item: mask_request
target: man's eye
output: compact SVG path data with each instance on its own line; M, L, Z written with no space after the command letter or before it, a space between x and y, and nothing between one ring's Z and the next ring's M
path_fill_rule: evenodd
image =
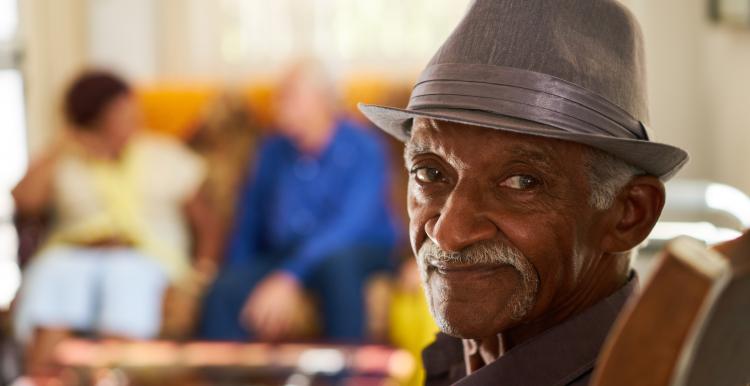
M412 170L412 174L414 174L415 178L418 182L425 183L429 183L438 182L443 180L443 176L441 172L435 168L425 167L420 167Z
M525 190L532 189L536 187L542 183L536 178L532 176L526 175L516 175L510 177L505 180L500 184L501 186L519 190Z

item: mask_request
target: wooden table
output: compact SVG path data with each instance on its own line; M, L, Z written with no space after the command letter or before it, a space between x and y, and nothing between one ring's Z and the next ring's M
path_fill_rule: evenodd
M374 345L284 344L252 343L248 344L199 342L181 343L165 341L132 342L108 341L70 340L59 344L56 355L57 361L66 369L61 377L63 386L92 385L110 386L167 385L299 385L395 385L411 376L416 362L408 352L384 346Z

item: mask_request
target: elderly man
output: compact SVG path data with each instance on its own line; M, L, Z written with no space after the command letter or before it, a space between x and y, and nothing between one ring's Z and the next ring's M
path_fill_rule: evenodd
M391 255L397 240L396 225L387 203L388 180L385 150L374 135L338 113L332 86L321 66L313 61L303 61L294 65L283 77L277 103L277 131L266 138L260 146L257 163L242 193L227 251L227 264L208 293L203 317L202 334L204 338L218 340L288 340L298 338L299 330L309 328L307 320L297 323L304 293L317 296L321 320L322 338L343 341L362 341L366 336L364 282L375 271L389 269Z
M663 183L687 161L687 154L678 148L650 141L646 128L647 110L641 41L636 21L614 0L475 0L464 18L430 62L414 88L407 110L362 104L361 111L379 127L406 142L405 160L410 177L408 200L411 244L416 254L431 311L443 333L424 353L428 385L587 385L605 335L637 281L629 268L632 252L646 238L661 213L665 196Z

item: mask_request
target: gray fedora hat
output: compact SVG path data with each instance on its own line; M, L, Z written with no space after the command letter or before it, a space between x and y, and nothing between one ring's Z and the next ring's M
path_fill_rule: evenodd
M412 91L409 104L405 109L373 105L359 104L361 112L380 128L403 141L408 140L413 118L423 117L581 143L604 151L664 180L674 175L689 158L685 151L673 146L652 141L647 130L648 118L644 59L640 29L633 16L616 0L474 0L462 20L425 68Z

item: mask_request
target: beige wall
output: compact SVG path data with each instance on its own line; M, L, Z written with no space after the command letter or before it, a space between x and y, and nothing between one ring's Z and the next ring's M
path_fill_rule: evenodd
M703 101L710 125L702 129L707 132L711 138L707 140L714 163L713 175L714 179L734 185L750 194L750 162L747 157L750 152L750 30L739 31L726 28L709 28L702 39L703 48L701 60L706 87L705 97Z
M61 124L58 101L60 91L73 73L80 70L86 61L86 0L24 0L20 3L21 38L24 49L23 69L25 76L27 107L28 141L31 154L36 154L48 144Z
M215 3L202 0L161 0L156 5L156 11L160 22L156 27L158 49L158 72L162 78L176 79L213 78L227 78L221 73L221 39L220 35L221 9Z
M710 24L707 15L707 0L625 0L643 26L646 44L652 124L658 139L683 146L691 155L691 161L679 176L709 179L731 184L750 194L750 171L745 166L744 156L750 149L750 56L750 28L740 29Z
M691 160L679 176L697 178L710 176L713 168L713 162L710 155L711 147L706 145L706 136L702 128L708 124L708 119L702 99L704 81L700 75L702 71L700 60L700 37L704 20L703 7L704 0L631 0L627 2L642 25L645 43L652 129L657 140L677 145L687 150L691 156Z
M163 0L85 0L87 10L86 29L87 58L92 64L113 69L132 79L152 79L158 77L158 34L157 25L163 24L156 11L156 5L165 1Z

